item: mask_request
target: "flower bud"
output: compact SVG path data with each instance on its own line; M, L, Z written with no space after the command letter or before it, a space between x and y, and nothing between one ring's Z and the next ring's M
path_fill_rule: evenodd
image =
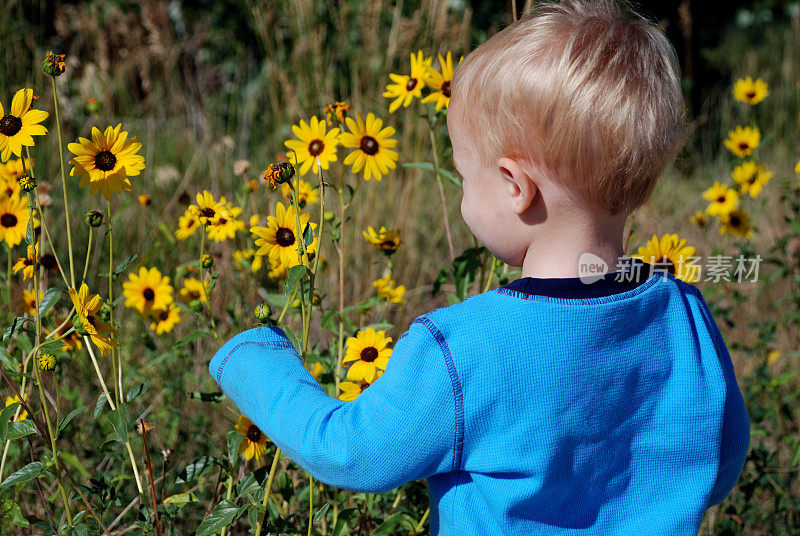
M101 307L99 311L99 316L102 321L107 322L111 320L111 314L112 310L109 304L104 302Z
M96 113L100 111L102 107L101 103L95 98L87 98L86 108L89 113Z
M312 305L317 306L321 303L321 298L319 294L314 293L312 296L312 300L311 301Z
M254 315L257 320L262 321L267 320L271 314L271 308L267 303L263 303L256 306L254 310Z
M203 310L204 306L201 300L195 299L196 300L192 300L189 304L189 308L194 312L197 313L201 313Z
M38 366L40 370L47 371L52 371L55 367L56 362L56 358L52 354L44 353L39 356L38 361Z
M51 76L56 77L64 73L65 69L65 54L57 54L48 50L42 63L42 67L45 73Z
M334 221L335 217L335 215L333 211L328 210L323 213L323 217L324 221L329 222L329 223Z
M34 190L36 188L36 184L34 178L28 175L23 175L18 180L20 187L22 191L27 192Z
M206 269L210 269L214 266L214 261L211 255L205 254L201 257L200 262L202 268Z
M98 227L102 224L103 220L103 216L101 212L96 210L91 210L86 212L84 216L84 220L87 225L91 227Z
M77 314L72 317L72 323L75 330L80 336L88 336L89 332L86 329L81 315Z

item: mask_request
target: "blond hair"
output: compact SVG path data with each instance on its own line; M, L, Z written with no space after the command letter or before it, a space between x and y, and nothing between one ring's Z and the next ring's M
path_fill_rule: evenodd
M615 3L607 0L589 1L569 0L562 3L547 3L489 39L469 55L455 71L451 88L451 109L458 108L465 126L476 134L475 150L487 163L505 155L548 165L556 180L579 191L591 205L615 213L629 213L649 199L660 173L679 149L683 140L684 106L675 51L660 29L633 12L625 17Z

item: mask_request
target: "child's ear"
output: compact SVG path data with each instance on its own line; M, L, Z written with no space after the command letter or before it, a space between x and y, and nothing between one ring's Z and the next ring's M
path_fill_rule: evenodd
M516 214L523 214L533 203L538 191L538 186L529 173L514 160L506 157L498 159L497 165L502 177L505 181L505 185L510 196L513 210Z

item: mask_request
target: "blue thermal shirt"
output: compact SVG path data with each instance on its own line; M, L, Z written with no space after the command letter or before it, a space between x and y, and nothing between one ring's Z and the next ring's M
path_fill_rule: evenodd
M589 286L575 279L524 279L420 316L397 341L385 372L353 402L331 399L307 370L282 331L268 326L247 330L230 339L213 358L208 369L225 393L290 458L316 478L331 485L357 491L384 492L416 479L428 479L432 536L491 535L696 535L706 509L727 497L741 473L749 443L749 419L724 341L698 289L669 275L655 274L637 281L619 282L615 273Z

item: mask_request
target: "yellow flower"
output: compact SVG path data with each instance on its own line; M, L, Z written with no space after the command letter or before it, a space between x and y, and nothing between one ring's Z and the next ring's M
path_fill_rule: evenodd
M761 137L760 132L758 128L736 126L735 130L729 131L728 138L724 140L724 144L735 156L744 157L750 155L759 145Z
M43 292L39 291L37 296L35 295L33 290L24 289L22 299L27 313L33 317L36 313L36 302L40 303L44 295Z
M747 239L752 238L752 229L749 214L740 208L729 212L720 216L720 234L730 234L740 238Z
M388 274L386 276L373 282L372 284L377 290L378 294L386 299L391 303L400 304L404 302L404 296L406 291L406 287L402 285L397 286L395 281Z
M34 275L35 266L38 261L38 242L35 246L27 245L27 256L19 258L13 267L13 270L15 274L20 271L23 271L23 280L32 279Z
M309 182L297 179L299 180L294 181L294 186L298 191L298 202L300 209L304 208L308 204L319 203L318 191L317 188L312 187ZM292 204L293 194L292 185L285 183L281 187L281 191L285 201L289 204Z
M712 202L706 209L706 213L711 216L724 214L733 210L739 205L739 198L736 191L729 188L725 185L715 181L714 185L703 192L703 198Z
M315 362L312 367L305 363L305 367L314 378L318 380L324 369L320 362Z
M6 187L16 188L14 192L0 192L8 196L12 195L14 193L19 194L20 189L19 188L18 181L25 173L30 171L33 161L25 158L10 160L4 164L0 164L0 179L11 182Z
M188 278L184 280L184 286L180 289L179 294L182 300L187 304L195 300L207 303L207 297L209 293L209 282L201 283L197 278Z
M767 364L770 365L774 364L781 357L782 353L780 350L775 349L768 352L767 357Z
M749 76L744 79L738 79L735 83L733 89L734 98L738 101L746 103L750 105L754 105L765 99L769 94L767 84L760 78L754 80Z
M244 454L245 459L249 460L253 458L258 462L266 451L266 443L268 439L264 433L247 417L242 415L235 426L236 432L243 436L238 450L238 454Z
M340 124L344 123L345 115L350 109L350 105L345 102L338 102L338 101L333 104L328 104L324 110L328 122L333 124L335 119Z
M690 283L696 282L699 278L698 270L699 266L691 263L696 248L686 245L686 239L680 240L677 234L666 234L659 239L655 234L645 247L639 247L637 254L631 256L662 270L665 270L677 278Z
M137 153L142 145L135 137L128 138L128 132L121 130L121 123L114 127L108 126L103 133L96 127L92 127L92 139L79 137L79 143L68 143L68 149L76 156L68 162L73 165L70 176L80 176L80 187L89 187L91 196L101 192L105 200L110 200L113 194L118 194L124 191L130 192L132 188L128 177L139 175L145 167L145 158Z
M26 419L27 415L27 411L23 409L21 405L20 405L18 417L14 420L13 415L9 420L9 422L15 421L21 421ZM7 396L5 403L5 408L12 404L20 401L18 396ZM27 393L23 393L23 400L27 402Z
M226 211L225 202L214 200L213 195L209 192L204 190L203 192L196 195L196 199L197 205L190 205L186 214L191 213L199 219L199 223L205 226L210 224L213 220L221 215L225 215Z
M138 201L141 206L144 207L148 207L152 204L152 200L150 195L146 194L142 195L137 196Z
M84 330L87 332L91 340L100 350L101 356L111 352L111 350L120 344L112 337L118 334L117 330L107 323L100 320L98 313L103 304L98 294L89 296L88 287L84 282L78 292L69 287L69 294L75 307L76 313L80 320Z
M196 229L200 227L200 221L196 213L193 209L197 207L191 206L183 215L179 217L178 228L174 234L180 240L184 240L193 235Z
M371 245L376 247L389 256L398 249L402 242L399 229L387 229L383 226L381 226L380 231L376 233L374 229L370 225L366 231L362 231L362 234L367 242Z
M383 96L396 99L390 105L389 112L394 113L400 106L407 107L414 98L420 98L422 90L425 86L425 80L428 75L428 70L432 62L433 58L424 58L423 52L419 50L416 55L412 53L410 56L411 68L410 75L399 75L392 73L388 76L395 83L387 85Z
M336 148L339 143L339 128L335 127L327 131L325 120L318 120L316 116L312 116L309 125L302 119L298 125L292 125L292 131L298 139L285 141L285 146L290 149L289 158L295 166L300 166L299 173L303 176L313 165L313 172L317 172L318 164L325 170L329 170L329 163L337 160Z
M371 385L371 383L363 382L346 382L340 382L339 387L342 392L338 398L343 401L353 401ZM379 369L376 379L383 373Z
M32 147L36 144L31 136L43 135L47 134L47 129L39 123L48 117L49 113L31 108L34 99L33 89L25 88L16 92L12 100L10 113L6 115L0 102L0 161L4 162L8 161L11 155L21 156L22 146Z
M13 197L0 197L0 239L5 241L9 247L13 247L21 243L26 236L28 223L30 215L28 205L27 197L11 196ZM38 224L38 220L34 217L34 225Z
M344 165L352 165L352 173L359 173L363 168L365 181L373 177L378 181L392 169L396 169L396 162L399 158L398 153L390 148L397 146L397 140L391 137L395 133L395 129L390 126L382 128L382 120L369 113L365 124L361 115L357 113L357 121L346 117L346 123L350 132L340 134L340 140L345 147L357 149L348 154L344 161Z
M701 211L697 211L694 216L689 216L689 221L698 227L702 228L708 225L708 219L706 213Z
M800 174L800 162L799 160L794 169L794 170L796 174Z
M285 207L280 201L276 206L276 216L267 216L267 227L253 227L249 230L256 237L255 245L260 248L256 251L256 255L264 255L268 256L272 269L279 276L291 267L300 264L298 251L297 226L294 206ZM300 213L300 229L305 229L310 219L310 213ZM307 246L308 253L315 253L319 237L315 236L312 244ZM316 224L311 221L310 225L312 230L316 228Z
M21 192L21 188L19 183L17 179L5 178L0 178L0 197L20 197Z
M73 328L73 323L69 320L57 331L57 337L65 345L58 350L65 351L79 350L82 346L81 337L74 331L65 336L65 334ZM64 318L55 319L54 325L58 327L64 322ZM45 329L46 333L52 333L46 329Z
M376 379L378 369L385 370L392 352L391 348L386 348L387 344L393 340L385 335L385 331L376 331L372 328L357 332L356 337L349 337L347 341L347 351L342 363L354 361L347 373L347 379L351 381L364 381L371 383Z
M736 166L732 172L732 177L739 186L739 195L749 194L753 198L757 197L763 187L772 177L773 173L767 171L765 165L758 165L751 160Z
M150 329L154 330L157 335L170 332L180 320L179 308L173 303L165 309L154 310L152 314L153 321L150 325Z
M436 112L443 108L448 108L450 97L450 85L452 80L454 68L452 58L452 53L448 51L446 58L443 58L441 54L438 55L440 67L442 71L441 73L430 67L427 72L428 75L426 81L428 85L437 90L421 100L422 104L432 102L436 103Z
M174 288L169 284L170 278L162 275L160 271L155 267L148 269L144 267L140 267L138 275L133 273L129 274L129 280L123 283L125 306L136 310L147 317L154 310L164 310L173 300L172 292Z
M246 226L243 221L236 219L243 210L239 207L235 207L226 201L223 195L220 200L225 210L217 211L215 218L210 219L206 227L207 233L209 238L217 242L223 241L227 239L235 237L236 232L244 230Z

